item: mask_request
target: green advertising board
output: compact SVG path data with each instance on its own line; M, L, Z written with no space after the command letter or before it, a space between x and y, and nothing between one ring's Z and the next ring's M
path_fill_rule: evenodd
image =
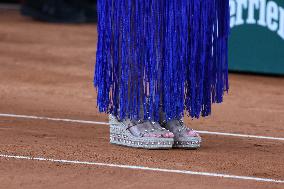
M231 33L229 43L229 69L232 71L237 71L252 72L268 74L284 75L284 0L230 0L230 19Z

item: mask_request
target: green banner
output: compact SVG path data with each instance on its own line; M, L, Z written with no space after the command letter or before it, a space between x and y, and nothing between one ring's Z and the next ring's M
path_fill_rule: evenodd
M229 69L233 71L255 72L259 73L284 75L284 0L230 0L230 17L231 33L229 43Z

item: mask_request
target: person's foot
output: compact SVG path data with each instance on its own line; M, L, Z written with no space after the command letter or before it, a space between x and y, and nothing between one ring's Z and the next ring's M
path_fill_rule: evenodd
M132 147L138 148L155 149L171 149L174 141L173 138L168 135L164 135L165 133L169 133L169 131L165 132L164 129L157 129L152 122L148 121L132 121L128 119L122 120L121 121L113 115L109 115L110 133L110 143L115 144Z
M140 120L136 121L128 119L126 119L122 121L127 127L130 132L135 136L149 137L166 138L173 138L174 136L174 134L168 130L160 126L161 125L157 122L152 122L148 120Z
M182 120L173 119L173 120L166 121L164 120L160 122L161 126L170 131L174 134L174 143L173 147L182 148L191 148L195 149L199 147L200 147L201 139L200 135L194 130L190 128L187 127Z
M159 122L150 122L155 129L160 133L162 137L167 138L174 138L174 134L169 130L168 130L165 128L161 126Z

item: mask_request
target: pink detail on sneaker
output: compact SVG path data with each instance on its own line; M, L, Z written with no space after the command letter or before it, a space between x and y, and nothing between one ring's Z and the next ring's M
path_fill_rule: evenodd
M162 136L165 138L174 138L174 134L171 132L166 132L168 133L164 133Z
M169 138L174 138L174 133L170 132L169 134Z
M191 137L200 137L198 133L195 131L193 130L191 130L186 133Z

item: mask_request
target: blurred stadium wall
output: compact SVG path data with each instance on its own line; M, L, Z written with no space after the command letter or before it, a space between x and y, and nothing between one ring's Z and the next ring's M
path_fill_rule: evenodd
M0 3L18 3L24 1L22 0L0 0Z
M284 0L230 0L230 14L231 34L229 42L229 69L235 71L254 72L259 73L284 75Z

